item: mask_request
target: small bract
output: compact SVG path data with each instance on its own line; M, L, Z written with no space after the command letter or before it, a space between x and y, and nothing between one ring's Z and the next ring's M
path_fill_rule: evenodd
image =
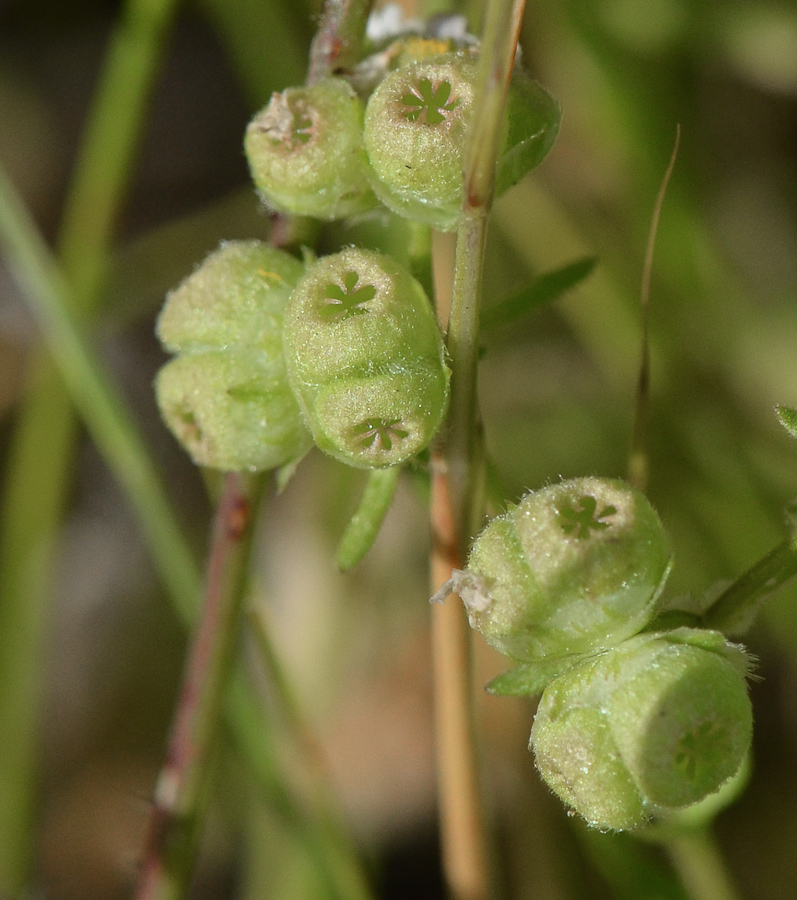
M611 647L641 630L651 619L671 564L671 545L660 519L644 495L618 479L584 477L552 485L524 496L520 503L488 524L474 542L465 572L455 572L451 583L467 609L470 623L497 650L521 662L534 662L550 657L575 655Z
M395 465L415 455L429 444L442 420L447 405L449 372L445 364L442 338L432 307L420 284L392 258L378 252L352 248L321 259L309 267L295 288L285 316L284 345L289 378L317 446L348 465L365 468L378 468Z
M737 773L749 749L752 730L752 712L745 679L750 661L741 647L728 643L719 632L682 628L668 632L637 635L616 648L583 661L551 682L544 690L532 728L530 744L543 779L564 802L594 826L604 830L623 830L638 827L651 817L696 804L714 792Z
M197 464L227 471L272 469L300 457L312 443L287 379L282 349L283 314L292 288L304 269L298 260L259 241L233 241L222 244L176 289L170 293L158 319L157 332L166 349L179 355L163 367L156 378L156 398L165 423Z
M347 81L338 77L332 77L312 85L292 88L273 94L268 105L252 119L246 131L244 145L254 183L269 206L278 211L328 220L341 218L362 212L376 205L376 199L369 187L366 172L368 167L362 141L363 106Z

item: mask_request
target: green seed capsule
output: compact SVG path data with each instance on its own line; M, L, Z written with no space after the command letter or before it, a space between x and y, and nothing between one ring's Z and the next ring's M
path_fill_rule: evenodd
M294 291L285 317L284 346L289 378L318 447L347 464L364 468L379 468L398 464L426 448L443 419L448 397L448 371L445 365L442 339L431 305L419 283L392 258L377 252L351 248L321 259L309 267Z
M165 366L156 378L156 396L164 421L197 464L227 471L272 469L300 457L312 443L287 380L282 349L282 318L293 286L304 268L288 254L257 241L225 242L169 296L157 322L157 333L166 348L179 355Z
M454 53L402 67L389 74L373 92L367 104L364 129L364 141L370 163L376 178L372 184L380 200L396 212L443 230L455 227L462 202L463 153L472 110L477 61L467 53Z
M660 520L645 496L619 480L589 477L558 483L526 495L518 505L488 524L476 540L470 553L467 571L455 573L451 583L466 605L471 626L480 631L488 642L499 651L522 662L536 662L547 657L567 656L608 648L637 633L649 622L671 565L670 543Z
M241 345L259 347L271 356L279 356L284 309L291 291L304 271L303 265L290 255L259 241L225 241L204 260L202 264L175 289L170 292L156 324L156 333L166 349L174 353L194 353L206 350L220 350Z
M254 183L267 203L277 211L329 220L350 216L374 207L376 200L368 185L366 171L368 167L362 143L363 108L361 102L345 79L334 77L310 86L292 88L273 94L269 103L250 123L246 132L244 146Z
M606 830L622 830L637 827L652 816L695 804L714 792L737 773L749 749L752 729L752 712L745 679L750 664L742 648L728 643L720 633L682 628L666 633L641 634L606 652L582 662L551 682L543 693L532 730L530 748L534 751L541 776L561 799L594 826Z
M458 51L404 65L387 75L370 96L366 108L364 128L364 142L371 168L372 184L378 198L396 213L442 230L454 230L463 203L463 173L464 155L473 108L478 60L474 52ZM556 103L540 86L519 71L514 74L508 98L501 153L498 162L496 188L500 194L541 162L553 144L559 125L560 111Z

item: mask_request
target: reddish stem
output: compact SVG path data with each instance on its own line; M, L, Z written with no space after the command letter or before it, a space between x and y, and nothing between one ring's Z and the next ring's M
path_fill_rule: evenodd
M252 512L256 493L246 476L236 473L226 475L224 492L216 512L208 564L204 605L191 646L165 760L157 782L135 900L163 900L182 896L193 866L198 826L202 818L198 810L207 792L209 761L220 719L221 705L239 630L247 553L252 531Z

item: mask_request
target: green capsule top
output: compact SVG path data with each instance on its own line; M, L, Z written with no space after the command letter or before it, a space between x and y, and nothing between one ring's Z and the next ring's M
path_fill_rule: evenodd
M623 830L639 826L652 816L699 803L737 773L749 749L752 730L752 712L745 680L750 663L742 647L728 643L720 633L683 628L671 632L641 634L606 652L581 662L550 683L542 695L529 743L542 776L563 801L594 826L606 830Z
M374 177L371 183L380 200L397 213L443 230L455 228L462 202L463 154L472 111L477 63L472 54L460 51L404 66L388 74L372 94L365 109L364 142Z
M471 625L498 651L525 663L550 657L574 655L610 647L640 631L651 619L671 564L671 545L658 516L644 495L618 479L586 477L551 485L525 496L518 505L489 523L476 539L469 557L467 570L454 578L454 587L465 603Z
M369 187L366 172L368 165L362 143L363 108L361 102L347 81L338 77L331 77L312 85L292 88L273 94L268 105L252 119L246 131L244 147L254 183L269 206L278 211L328 220L342 218L362 212L376 205L376 199Z
M301 456L312 443L287 379L282 349L283 314L292 290L304 267L287 254L258 241L233 241L222 244L169 296L157 322L157 333L165 348L178 355L161 369L156 380L156 399L167 426L197 464L226 471L261 471L281 466Z
M449 372L445 365L443 343L432 307L420 284L392 258L378 252L351 248L321 259L309 267L294 291L285 317L284 346L289 378L318 447L351 466L377 468L399 464L427 446L441 423L447 405Z
M156 323L156 333L166 349L173 353L194 353L206 350L224 350L243 345L260 348L273 356L279 356L284 310L292 290L304 270L303 264L288 254L258 240L225 241L205 259L203 263L176 288L169 293Z
M387 75L371 94L365 110L364 139L374 191L382 202L396 213L444 231L455 229L463 202L463 166L474 102L478 59L475 51L461 50L405 64ZM496 172L496 193L502 193L543 160L554 143L562 113L548 93L519 70L514 73L507 101L501 152Z

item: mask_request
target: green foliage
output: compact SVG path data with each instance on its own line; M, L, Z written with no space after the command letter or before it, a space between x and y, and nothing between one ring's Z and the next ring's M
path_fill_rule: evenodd
M385 469L375 469L369 472L366 486L359 504L351 518L339 543L336 554L336 565L342 571L347 571L361 562L373 543L392 502L397 485L400 468L396 466Z
M776 412L780 422L783 426L793 437L797 437L797 409L781 405L776 408Z
M584 258L573 262L552 271L542 274L527 286L505 298L483 308L481 316L481 328L486 331L516 322L543 306L554 301L586 279L594 270L596 262L595 258Z
M552 148L558 134L561 117L561 109L551 95L536 82L531 79L520 69L516 67L507 99L506 119L507 123L506 137L497 163L496 184L496 194L500 196L527 174L541 164Z

